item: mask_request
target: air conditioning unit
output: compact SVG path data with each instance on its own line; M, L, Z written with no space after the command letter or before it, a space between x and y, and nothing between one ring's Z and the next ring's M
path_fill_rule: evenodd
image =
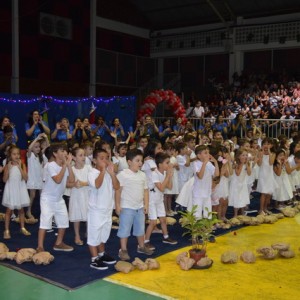
M72 20L68 18L65 18L54 15L44 13L40 13L40 34L57 37L70 40L72 39Z

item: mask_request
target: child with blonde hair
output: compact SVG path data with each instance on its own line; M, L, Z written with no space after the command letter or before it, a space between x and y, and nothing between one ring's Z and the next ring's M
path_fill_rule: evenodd
M235 162L233 170L233 174L231 178L229 192L229 206L233 206L234 210L234 217L237 217L240 213L240 215L244 215L244 210L247 205L250 204L250 199L248 191L248 178L251 174L251 165L249 161L247 151L241 149L237 149L235 155Z
M2 205L6 207L5 218L5 228L3 236L4 239L10 239L11 237L9 228L11 216L14 209L18 209L20 224L20 231L22 235L28 236L32 234L26 230L25 225L25 220L24 207L28 207L30 204L30 199L28 195L26 184L27 176L25 165L21 162L20 155L20 149L12 144L8 150L7 162L4 168L3 175L3 180L6 184L5 185L2 201Z
M262 141L261 150L258 154L258 158L257 163L259 167L258 181L257 188L257 192L261 193L260 200L260 208L258 213L264 215L272 213L268 210L268 206L270 202L272 194L277 187L277 184L274 177L273 166L275 159L275 153L270 150L273 146L273 142L271 138L266 138Z

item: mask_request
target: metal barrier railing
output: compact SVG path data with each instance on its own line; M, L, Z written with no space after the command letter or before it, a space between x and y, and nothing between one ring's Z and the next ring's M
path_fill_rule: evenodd
M266 134L267 137L271 137L276 138L281 135L286 135L289 139L292 131L298 131L300 128L300 119L244 119L240 122L236 119L228 119L224 118L224 122L227 126L227 131L226 135L229 133L233 133L240 137L245 137L247 132L251 129L262 133ZM222 125L218 125L215 118L189 118L188 121L190 123L190 127L192 128L200 133L202 132L207 133L211 128L212 130L224 127ZM171 128L176 124L176 119L171 117L170 118L162 117L155 117L154 119L157 126L160 126L166 119L170 120Z

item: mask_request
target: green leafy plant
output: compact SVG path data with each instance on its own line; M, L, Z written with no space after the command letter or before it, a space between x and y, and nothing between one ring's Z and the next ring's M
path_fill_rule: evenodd
M197 209L197 205L194 205L190 211L184 211L186 212L181 211L180 213L182 217L182 221L181 225L185 230L183 235L190 235L192 239L192 249L197 251L206 250L207 245L210 239L214 236L212 232L213 232L213 226L219 221L215 212L209 212L207 207L205 209L208 214L208 218L202 218L200 219L195 216Z

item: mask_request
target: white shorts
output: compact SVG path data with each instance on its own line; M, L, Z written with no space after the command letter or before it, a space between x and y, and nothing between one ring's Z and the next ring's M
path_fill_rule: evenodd
M199 197L197 198L193 197L193 205L197 205L197 209L195 215L198 218L202 218L202 217L206 218L208 217L208 213L212 211L212 206L211 197Z
M112 209L97 209L99 210L93 209L94 210L89 209L87 215L87 233L88 235L87 240L87 244L91 246L98 246L102 243L106 243L110 235L112 224Z
M53 217L58 228L68 228L69 226L69 221L67 209L65 202L63 198L57 201L53 201L45 199L46 198L41 198L40 201L41 212L40 219L40 226L39 228L48 230L52 228L52 221Z
M166 217L166 214L164 202L154 202L150 201L149 204L149 210L148 214L149 220L155 220L159 217Z

